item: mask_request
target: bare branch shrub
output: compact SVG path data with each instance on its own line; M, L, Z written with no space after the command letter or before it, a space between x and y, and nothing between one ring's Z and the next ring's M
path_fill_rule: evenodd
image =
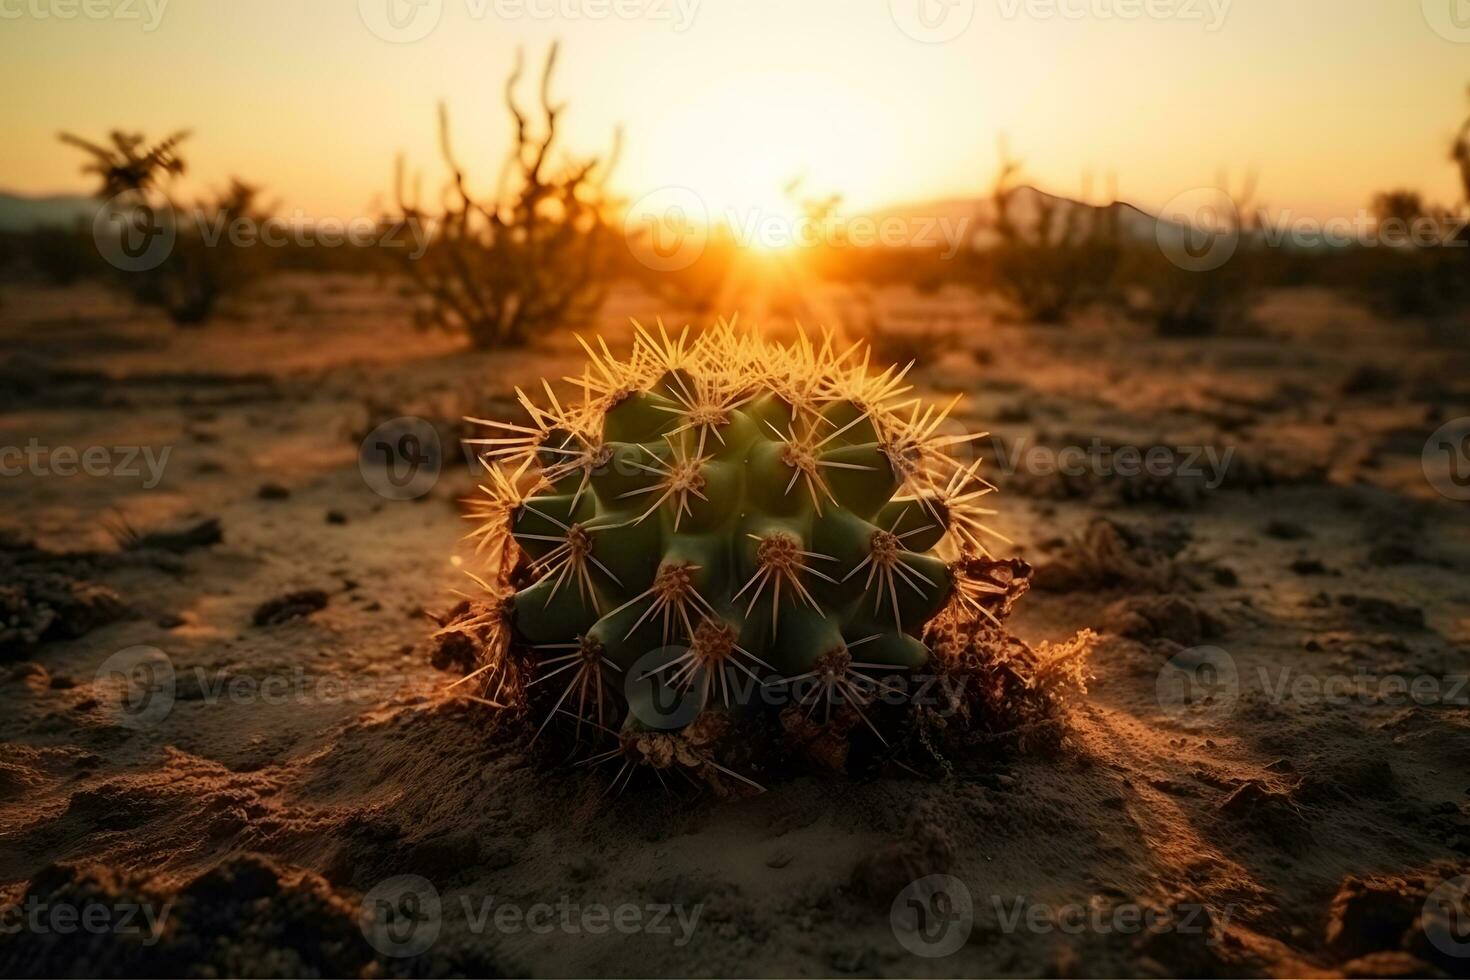
M176 236L166 256L154 267L120 273L123 286L140 304L160 308L178 325L192 325L208 321L222 298L262 275L267 264L262 249L232 240L228 230L238 222L252 223L256 229L270 214L258 204L260 188L233 177L226 190L185 208L174 201L170 185L188 169L179 149L189 131L176 132L151 145L142 134L113 130L105 143L96 143L64 132L60 141L83 151L90 158L82 170L100 179L96 197L125 223L119 234L155 234L160 217L171 225Z
M552 44L539 86L539 106L545 121L540 135L533 135L526 113L518 105L515 93L524 70L520 51L503 93L515 127L515 145L502 170L495 198L483 202L473 197L452 148L447 108L440 105L439 122L442 157L451 174L437 214L420 204L417 190L407 193L402 158L396 167L395 190L400 219L431 231L429 249L417 260L405 256L407 271L427 301L426 323L447 329L464 331L476 348L521 345L535 330L586 320L602 305L608 287L613 238L607 223L608 197L604 181L615 165L621 136L619 132L606 164L596 158L570 162L555 171L550 164L564 103L552 103L550 89L559 46Z

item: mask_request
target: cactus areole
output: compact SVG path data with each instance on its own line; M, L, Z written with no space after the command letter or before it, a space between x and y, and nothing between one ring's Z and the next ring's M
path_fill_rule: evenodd
M630 360L617 360L603 343L588 345L579 403L566 405L544 381L545 405L517 391L531 424L474 420L492 431L472 442L490 474L469 514L485 570L478 576L492 628L474 674L482 701L529 706L541 728L560 722L581 734L680 729L709 709L741 714L837 695L859 707L877 692L882 674L921 671L933 654L923 638L942 617L980 619L982 584L964 581L965 558L985 554L984 497L994 488L977 476L970 435L948 420L949 407L924 404L905 382L908 368L874 369L862 344L846 347L829 336L778 344L723 324L695 338L638 328Z

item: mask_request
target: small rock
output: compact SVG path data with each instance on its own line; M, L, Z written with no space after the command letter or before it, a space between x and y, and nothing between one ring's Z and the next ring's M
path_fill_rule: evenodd
M1220 625L1216 619L1181 595L1134 595L1119 600L1108 607L1103 613L1103 626L1110 632L1136 640L1168 639L1185 646L1195 646L1207 637L1218 634Z
M328 510L325 517L327 523L331 525L345 525L349 522L346 514L339 510Z
M1338 605L1354 610L1359 617L1377 625L1407 627L1421 629L1426 625L1422 609L1378 597L1346 594L1337 596Z
M291 491L283 485L271 482L261 485L258 491L258 497L263 500L268 500L275 501L288 499L291 495Z
M12 683L23 683L35 689L41 689L50 687L50 679L49 674L45 667L39 663L32 661L23 661L12 668L8 676L8 681Z
M159 550L181 553L197 548L208 547L223 542L221 522L218 517L210 517L189 523L180 524L154 530L139 536L130 542L128 546L131 550Z
M1391 566L1417 563L1423 560L1412 544L1400 541L1394 541L1374 546L1370 551L1368 557L1370 564Z
M296 618L303 617L325 608L329 602L327 593L319 589L308 589L291 593L268 600L257 607L253 615L253 623L257 626L276 625Z
M953 842L937 820L921 811L911 816L905 837L873 850L858 861L852 872L850 882L854 892L877 907L887 907L902 890L913 882L928 875L946 873L954 860L955 852Z
M1311 533L1306 528L1299 524L1281 519L1273 519L1266 525L1265 532L1268 536L1282 540L1298 540L1311 537Z

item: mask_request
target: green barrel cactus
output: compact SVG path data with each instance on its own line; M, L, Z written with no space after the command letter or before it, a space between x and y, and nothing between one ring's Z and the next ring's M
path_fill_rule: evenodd
M472 442L491 475L470 513L486 568L476 574L488 610L474 621L483 643L472 696L492 704L527 706L542 729L560 721L579 735L678 729L711 708L739 716L781 703L781 691L794 691L809 711L822 701L862 707L882 682L872 675L921 670L933 655L923 639L938 617L978 617L986 613L978 597L993 587L965 577L966 560L985 553L987 510L979 505L991 489L954 451L977 436L941 432L949 411L910 397L904 368L874 372L861 345L839 350L831 336L779 345L723 324L690 343L687 329L675 339L659 324L657 337L641 327L629 361L590 345L578 404L565 406L548 383L544 406L517 390L530 424L478 420L495 431Z

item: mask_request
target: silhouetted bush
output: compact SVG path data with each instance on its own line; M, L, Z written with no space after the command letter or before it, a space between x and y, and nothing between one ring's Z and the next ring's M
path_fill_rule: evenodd
M558 121L564 105L551 103L550 86L558 49L554 44L547 58L539 90L545 135L534 136L514 94L524 68L521 54L505 86L505 101L515 124L515 146L504 169L496 197L485 202L472 197L451 146L447 109L440 107L441 152L451 174L441 208L431 211L407 192L401 158L394 185L400 214L393 219L433 231L430 243L422 257L403 256L407 271L427 301L425 323L464 332L476 348L521 345L535 330L586 320L600 307L606 295L613 258L613 237L604 217L609 204L603 183L616 162L617 145L606 165L595 159L575 162L552 173L549 162L558 134Z

